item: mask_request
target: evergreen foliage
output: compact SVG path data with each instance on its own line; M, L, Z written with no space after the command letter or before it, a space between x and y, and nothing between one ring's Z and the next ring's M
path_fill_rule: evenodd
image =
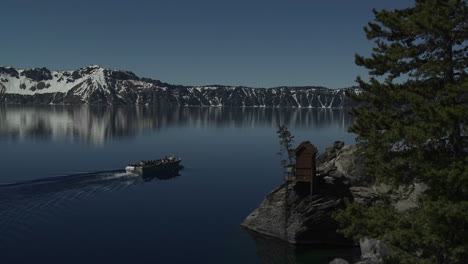
M414 7L398 10L374 10L375 20L364 29L368 38L376 41L370 57L356 55L356 64L367 68L371 77L367 82L358 76L357 81L364 91L354 98L364 104L350 111L356 121L348 130L357 134L357 145L365 158L366 174L377 181L389 184L395 188L417 182L427 184L428 190L418 199L418 208L402 213L397 211L387 197L382 197L370 205L348 203L345 210L337 214L336 218L343 226L342 232L349 236L378 238L389 243L397 253L387 262L392 263L468 263L468 159L467 155L468 103L468 81L467 77L468 51L468 9L466 0L416 0Z
M293 149L294 137L290 132L287 127L286 125L278 125L278 128L277 133L280 140L279 142L280 144L280 150L277 154L281 156L286 155L287 159L288 160L285 159L281 160L281 165L286 165L289 160L289 164L293 163L294 157Z

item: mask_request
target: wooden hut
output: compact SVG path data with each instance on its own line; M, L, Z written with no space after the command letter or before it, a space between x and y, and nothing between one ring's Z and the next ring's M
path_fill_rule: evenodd
M295 156L295 164L290 164L286 167L285 180L289 181L293 181L310 182L311 186L311 194L313 194L316 187L316 163L315 163L317 151L316 147L308 141L303 142L293 151Z

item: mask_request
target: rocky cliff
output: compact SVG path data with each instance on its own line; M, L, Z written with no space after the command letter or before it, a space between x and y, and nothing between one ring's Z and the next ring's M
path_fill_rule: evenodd
M329 89L322 87L287 87L265 88L251 88L247 87L214 85L208 86L187 86L173 85L156 80L138 77L133 72L107 69L96 65L92 65L73 71L51 71L46 68L22 69L17 69L10 67L0 67L0 103L17 104L82 104L105 105L166 105L189 106L225 106L248 107L283 107L306 108L348 108L357 104L344 94L347 91L357 93L361 90L357 88Z
M266 196L263 202L244 221L241 225L246 228L261 234L272 236L285 240L293 244L306 244L355 245L354 241L345 238L336 232L338 225L331 217L334 212L343 206L343 198L352 196L349 187L363 181L360 172L359 157L353 154L356 148L349 146L344 146L343 142L337 142L317 158L317 170L319 177L319 184L316 195L310 196L310 184L303 182L286 182Z
M357 154L355 146L345 146L343 142L336 142L333 146L329 147L324 153L317 158L318 186L316 195L310 196L309 183L297 182L286 182L266 196L263 202L242 222L242 226L252 231L281 239L293 244L308 244L357 245L358 241L346 239L336 231L339 227L332 218L332 214L343 207L343 199L348 198L363 203L369 203L380 194L387 194L393 201L394 206L401 212L415 207L417 198L426 188L423 184L415 184L406 188L393 189L385 184L377 184L365 177L363 171L362 158Z

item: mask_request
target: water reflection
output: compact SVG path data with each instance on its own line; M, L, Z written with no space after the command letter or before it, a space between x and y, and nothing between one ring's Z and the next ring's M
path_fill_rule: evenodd
M280 123L300 127L313 127L317 128L324 127L334 124L342 128L348 127L352 122L352 118L348 115L346 110L332 109L307 109L235 108L189 107L125 106L13 106L0 105L0 141L42 140L49 141L62 139L83 141L92 144L102 144L113 139L136 135L145 131L155 131L172 126L204 127L208 126L221 127L232 127L275 126Z
M250 235L255 242L257 249L257 253L263 264L296 264L317 263L321 263L325 264L337 257L342 258L352 263L356 262L360 257L360 252L359 248L355 248L331 246L296 246L281 240L258 234L249 230L245 229Z
M65 259L74 254L78 248L84 252L98 252L106 259L100 259L90 255L83 255L76 261L81 263L124 262L140 262L185 263L190 261L212 263L226 258L226 252L231 252L231 241L239 241L236 251L246 245L253 246L249 237L239 230L239 223L283 178L276 153L278 148L275 127L277 123L285 123L291 128L297 139L312 140L322 150L335 140L352 140L354 136L345 134L346 127L352 122L346 111L323 109L183 108L171 108L123 106L106 107L88 106L0 106L0 151L2 170L0 182L22 182L8 185L0 185L0 252L6 252L13 259L21 258L22 262L50 262L49 256ZM258 248L248 250L247 255L231 254L231 263L321 263L302 259L315 259L319 256L340 256L333 252L324 254L314 249L302 249L262 238L254 238ZM170 178L171 182L159 182L164 177L145 179L119 171L106 171L113 168L121 168L129 162L160 157L172 153L180 154L187 162L183 177ZM229 208L221 214L213 215L214 208ZM75 174L83 171L102 171L97 173ZM38 179L63 174L68 176Z

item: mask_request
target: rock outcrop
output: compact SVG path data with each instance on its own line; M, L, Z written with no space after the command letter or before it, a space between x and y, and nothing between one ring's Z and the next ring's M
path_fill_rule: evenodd
M259 233L283 239L293 244L316 244L349 245L353 242L336 233L337 225L331 218L331 214L338 208L342 207L342 201L340 197L325 195L324 194L309 196L310 188L309 184L301 182L286 182L268 195L259 207L246 218L242 225L243 226Z
M361 252L361 260L355 264L368 264L383 263L384 258L391 256L392 251L389 245L379 240L373 239L361 239L359 243Z
M337 232L338 225L332 218L332 214L338 209L343 207L343 198L351 196L348 184L359 181L358 157L352 155L354 147L346 146L341 142L337 142L317 158L318 164L319 186L316 195L310 196L310 184L305 182L286 182L266 196L262 204L249 215L241 225L246 228L253 231L285 240L293 244L307 244L350 245L356 244L353 240L347 239Z
M281 239L293 244L308 244L357 245L357 241L347 239L335 231L340 228L331 215L344 206L344 198L348 198L361 203L369 203L375 200L381 194L387 194L392 200L395 207L402 213L409 209L417 206L416 202L419 195L427 189L425 185L416 183L408 187L403 187L396 189L384 184L377 184L364 175L363 158L358 154L356 146L345 146L343 142L336 142L317 158L318 187L316 195L310 196L310 184L303 182L286 182L266 196L263 202L244 221L241 225L246 228L255 232ZM360 242L363 254L363 261L381 259L385 254L389 254L388 247L379 241L372 239Z
M339 258L335 258L335 259L328 263L331 264L349 264L349 262L343 259Z

